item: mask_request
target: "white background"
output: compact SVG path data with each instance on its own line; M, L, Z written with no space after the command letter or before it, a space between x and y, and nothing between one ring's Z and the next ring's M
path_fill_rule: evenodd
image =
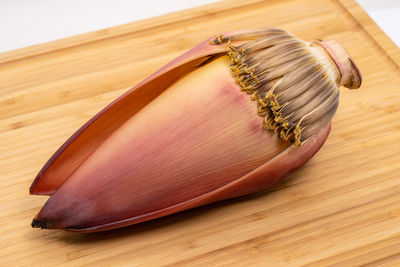
M3 52L84 33L143 19L176 11L215 2L215 0L103 0L0 0L0 53ZM382 29L389 35L400 48L400 0L357 0Z

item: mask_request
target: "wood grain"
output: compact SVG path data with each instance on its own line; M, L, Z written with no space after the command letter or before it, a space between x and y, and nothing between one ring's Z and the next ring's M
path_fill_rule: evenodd
M162 265L191 266L248 265L277 266L311 266L400 265L400 51L353 0L335 0L243 1L222 2L27 48L0 54L0 206L0 266L64 266L91 265L157 266ZM29 186L36 173L51 155L75 130L112 100L172 59L211 35L226 31L270 26L282 27L306 40L323 39L336 39L345 46L360 68L364 79L361 89L351 91L343 89L339 109L333 120L333 129L324 147L308 164L277 187L254 195L218 203L127 228L101 233L84 235L64 232L31 229L29 225L33 216L46 201L46 197L28 195Z

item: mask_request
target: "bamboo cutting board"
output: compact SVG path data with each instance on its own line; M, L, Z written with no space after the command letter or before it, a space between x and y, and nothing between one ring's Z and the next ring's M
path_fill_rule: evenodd
M365 264L394 266L400 262L400 51L353 0L334 0L248 1L237 0L218 3L6 53L0 55L0 160L1 164L0 197L0 266L57 266L68 265L109 266L113 265L142 266L174 265L179 266L253 265L268 266L330 265L351 266ZM324 147L307 165L292 175L283 183L269 190L253 195L210 205L123 229L93 234L83 234L30 229L31 219L48 198L28 195L29 185L40 168L58 147L79 127L108 103L169 61L211 35L236 29L267 27L279 27L289 30L304 40L325 39L336 39L345 46L360 68L364 78L361 90L342 89L339 109L333 120L332 131Z

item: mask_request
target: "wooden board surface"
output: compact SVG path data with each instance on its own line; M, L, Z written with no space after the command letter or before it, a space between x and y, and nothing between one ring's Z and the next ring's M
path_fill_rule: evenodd
M0 54L0 240L0 266L52 266L73 265L102 266L118 265L131 266L153 266L173 264L179 266L254 265L271 266L328 265L351 266L365 264L394 266L400 262L400 51L353 0L334 0L244 1L222 2L44 44ZM31 219L48 197L28 195L29 185L40 168L58 147L81 125L108 103L166 63L209 36L222 32L245 28L256 28L269 26L283 27L306 40L323 39L336 39L345 46L360 68L364 78L362 89L351 91L342 88L340 107L333 120L332 132L322 150L304 167L276 188L250 196L214 204L127 228L94 234L82 234L34 229L30 228Z

